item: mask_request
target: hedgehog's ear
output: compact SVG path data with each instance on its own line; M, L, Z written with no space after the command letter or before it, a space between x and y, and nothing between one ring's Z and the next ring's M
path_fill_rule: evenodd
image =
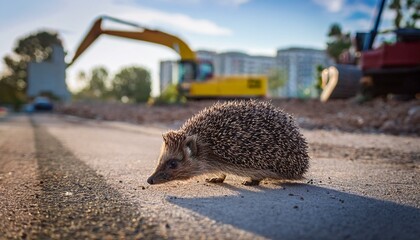
M166 145L168 142L168 140L167 133L163 133L162 136L163 140L165 143Z
M176 133L174 131L170 130L171 131L167 131L167 132L162 134L163 141L164 141L166 145L169 145L170 142L173 141L174 137L175 138Z
M197 150L198 152L197 145L197 141L196 143L197 137L196 135L191 135L193 136L187 136L184 142L184 146L183 146L185 154L189 157L193 157L197 155Z

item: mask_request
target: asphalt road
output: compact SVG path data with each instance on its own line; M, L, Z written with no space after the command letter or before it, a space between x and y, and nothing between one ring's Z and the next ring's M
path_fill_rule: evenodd
M188 181L149 186L146 182L147 177L153 172L161 143L161 134L164 129L147 126L138 126L121 123L101 122L57 115L41 114L29 117L24 115L13 115L0 120L0 220L0 239L28 238L33 239L131 238L152 239L166 238L187 239L420 239L420 140L416 138L381 135L368 135L321 131L303 131L310 143L311 167L305 180L296 182L265 181L259 187L248 187L240 185L241 179L229 175L224 184L206 184L203 176Z

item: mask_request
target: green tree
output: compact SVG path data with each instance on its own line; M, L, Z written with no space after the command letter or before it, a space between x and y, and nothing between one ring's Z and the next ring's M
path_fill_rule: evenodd
M177 104L184 104L186 101L186 97L181 94L180 93L178 86L179 88L179 86L175 84L170 84L165 88L159 96L153 99L148 103L150 103L154 105L158 105Z
M6 76L7 77L4 77L0 78L0 105L6 104L12 106L17 111L20 107L25 101L25 96L23 92L19 91L17 91L14 85L10 84L11 80L8 80L11 78Z
M343 33L341 27L338 23L333 23L330 27L328 34L329 39L327 43L327 53L337 62L339 61L339 57L342 53L350 48L351 44L351 42L350 33Z
M324 66L319 64L319 65L316 66L316 81L314 85L314 87L318 96L321 95L322 89L322 71L323 71L325 67Z
M278 68L272 68L274 69L270 69L268 76L268 86L270 93L274 96L278 95L278 90L283 87L286 84L287 80L287 76L286 72L282 69Z
M151 79L149 71L141 67L133 66L122 69L119 73L117 73L112 81L112 91L114 96L118 99L123 101L125 99L131 102L135 102L137 103L141 102L145 102L149 99L151 91Z
M13 92L13 94L8 94L7 100L4 94L0 95L0 103L5 102L12 102L17 107L25 101L27 82L27 66L30 61L34 61L39 62L47 60L51 57L52 50L52 46L56 44L62 46L62 43L57 33L52 32L40 31L17 40L16 46L14 49L14 54L4 56L4 62L6 66L6 74L0 77L0 82L3 87L7 86L8 90Z
M81 91L76 94L76 98L88 98L105 99L110 97L111 93L109 87L109 73L105 67L100 66L92 69L89 75L82 71L78 73L78 79L84 83L85 87Z
M62 46L62 43L57 33L51 32L41 31L43 32L38 32L17 40L17 45L14 50L15 55L8 55L4 57L4 61L8 70L9 74L9 80L12 85L19 91L25 91L27 84L27 66L30 61L41 62L47 60L51 57L52 51L52 46L56 44Z
M103 98L107 97L109 91L107 87L107 83L109 80L109 75L107 70L103 67L98 67L93 69L90 76L90 80L87 87L89 92L91 92L95 97L99 98Z
M408 28L416 28L418 23L418 21L420 18L420 1L416 0L407 0L403 1L399 0L393 0L389 5L389 9L395 11L394 26L397 28L405 27Z
M52 47L54 45L58 45L62 46L62 43L58 36L58 33L42 31L18 40L18 43L14 51L17 54L23 59L27 61L34 61L39 62L44 61L50 58L53 50Z
M328 37L342 36L340 35L342 35L342 31L341 26L337 23L333 23L330 27L330 29L328 33Z

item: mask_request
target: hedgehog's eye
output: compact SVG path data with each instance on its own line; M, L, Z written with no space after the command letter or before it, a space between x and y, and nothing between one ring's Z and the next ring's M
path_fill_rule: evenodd
M178 165L178 160L174 159L170 159L172 160L169 160L167 164L168 168L172 169L176 169Z

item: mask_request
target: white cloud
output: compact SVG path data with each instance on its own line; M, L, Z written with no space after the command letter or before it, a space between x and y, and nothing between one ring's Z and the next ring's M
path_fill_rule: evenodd
M363 13L366 17L362 18L345 20L346 24L354 27L350 30L357 31L369 31L373 26L374 20L376 16L377 12L377 6L369 6L365 4L361 3L350 5L346 5L341 12L342 16L346 17L350 16L355 13ZM382 14L380 24L380 30L388 30L394 28L393 23L395 16L395 12L390 10L385 7Z
M347 4L345 0L313 0L313 2L323 7L328 11L334 13L339 13L343 15L345 17L349 16L355 13L361 13L365 14L369 16L373 16L375 9L375 7L370 6L366 4L360 2L356 3L348 3Z
M380 27L384 30L396 29L395 28L394 21L396 14L395 12L388 9L384 9L384 11L382 15L382 22L381 20Z
M217 4L222 5L239 6L247 3L251 1L252 0L159 0L165 2L170 2L180 4L180 3L187 4L209 4L213 3Z
M253 55L257 55L268 56L275 57L277 50L273 48L247 48L246 54L247 53ZM228 50L230 49L226 49L226 51Z
M360 2L350 3L343 0L313 0L313 2L319 5L324 7L329 12L337 14L337 18L336 21L342 23L344 32L367 31L371 30L372 24L372 20L375 15L375 6L370 6L365 3ZM356 13L360 14L364 17L353 18L352 15L356 14Z
M313 2L319 5L324 7L330 12L335 12L333 13L339 12L341 11L345 3L345 0L313 0Z
M134 8L130 8L117 12L114 16L118 17L132 21L138 22L142 25L147 25L151 24L159 26L168 26L165 28L173 27L181 32L185 31L199 34L216 36L225 35L231 35L232 31L230 29L220 26L213 22L205 19L195 19L189 16L184 14L172 13L165 12L152 9L140 8L132 9Z
M388 9L384 9L384 11L382 17L385 20L394 20L396 15L396 12L394 11L392 11Z
M222 0L218 1L221 2L237 6L244 4L249 2L251 0Z
M372 26L372 21L367 19L359 19L355 21L357 29L357 31L362 32L367 32L371 30Z
M375 11L375 7L372 7L362 3L358 3L354 4L351 4L353 5L348 4L343 7L342 11L341 11L344 16L349 16L355 13L361 13L371 17L372 18L374 17Z

